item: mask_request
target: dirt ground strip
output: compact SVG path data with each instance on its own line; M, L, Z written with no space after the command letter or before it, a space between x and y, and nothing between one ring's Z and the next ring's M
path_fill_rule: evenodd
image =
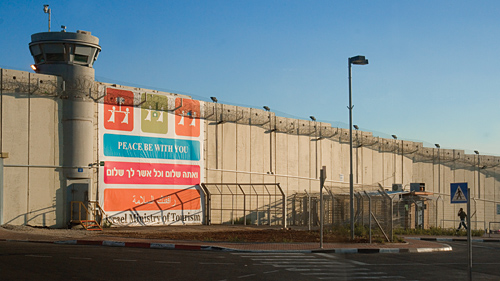
M295 242L320 242L320 236L318 231L309 231L306 229L284 229L277 227L249 226L217 225L177 226L156 226L126 227L106 228L101 231L88 231L81 229L56 229L24 226L2 225L3 228L8 230L26 234L33 234L46 236L67 237L79 238L104 236L109 237L120 237L150 239L204 241L246 242L290 243ZM331 234L324 234L324 242L331 243L337 243L348 242L348 237L341 237ZM360 243L367 242L363 240L359 240Z
M271 230L250 230L210 232L185 232L181 233L173 232L160 232L146 233L138 231L117 232L112 235L116 236L134 238L164 239L175 240L215 241L238 242L266 242L271 243L304 242L320 242L319 232L315 231L287 230ZM324 241L333 243L346 242L344 238L331 235L324 235Z

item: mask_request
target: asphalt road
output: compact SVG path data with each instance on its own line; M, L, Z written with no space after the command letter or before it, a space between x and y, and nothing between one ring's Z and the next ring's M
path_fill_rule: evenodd
M468 269L467 241L462 242L445 242L452 247L454 251L448 252L442 252L409 254L411 253L397 254L357 255L345 255L345 258L357 262L365 268L380 270L392 275L400 275L405 277L409 280L469 280ZM500 280L500 243L496 242L478 242L473 244L473 265L472 269L473 275L473 280Z
M454 252L382 254L280 253L246 253L238 252L170 250L117 247L62 245L20 242L0 242L0 280L197 280L201 281L210 280L285 280L289 281L310 280L467 280L467 259L466 242L449 242L454 247ZM500 243L474 243L474 280L500 280L500 274L498 256L500 252Z

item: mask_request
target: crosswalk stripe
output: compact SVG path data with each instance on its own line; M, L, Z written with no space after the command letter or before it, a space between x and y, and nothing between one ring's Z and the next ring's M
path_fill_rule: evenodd
M345 276L341 278L344 280L367 280L386 279L392 280L399 279L406 279L405 277L401 276L371 276L357 277L353 277ZM338 278L338 276L334 276L330 277L318 277L319 280L337 280Z
M297 272L316 271L330 271L339 272L339 268L337 267L335 268L299 268L301 269L295 268L291 268L285 269L288 271ZM369 271L369 269L363 268L348 268L342 267L344 268L340 268L343 272L364 271Z
M345 281L354 280L390 280L407 279L402 276L386 276L387 272L371 271L375 268L370 269L370 264L352 260L340 258L337 254L323 253L314 253L310 254L300 253L232 253L242 257L248 258L253 261L253 266L271 266L279 270L285 270L291 272L295 272L306 278L312 278L316 280L336 280L340 279Z
M316 275L329 275L336 276L345 275L346 271L345 273L341 272L317 272L315 273L301 273L301 275L309 276ZM356 275L356 276L360 275L382 275L386 273L382 272L357 272L353 274ZM352 276L352 273L350 273L351 274Z

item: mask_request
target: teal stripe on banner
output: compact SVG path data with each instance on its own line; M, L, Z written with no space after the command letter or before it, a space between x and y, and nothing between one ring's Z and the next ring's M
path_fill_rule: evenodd
M158 159L181 160L200 161L200 142L193 140L172 139L147 137L143 136L118 135L114 134L104 134L103 139L103 151L105 156L123 157L134 158L153 158Z

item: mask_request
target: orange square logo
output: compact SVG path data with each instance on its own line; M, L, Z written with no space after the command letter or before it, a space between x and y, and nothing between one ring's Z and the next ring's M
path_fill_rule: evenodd
M200 102L196 100L188 99L176 98L175 103L175 131L176 135L183 136L200 137Z

